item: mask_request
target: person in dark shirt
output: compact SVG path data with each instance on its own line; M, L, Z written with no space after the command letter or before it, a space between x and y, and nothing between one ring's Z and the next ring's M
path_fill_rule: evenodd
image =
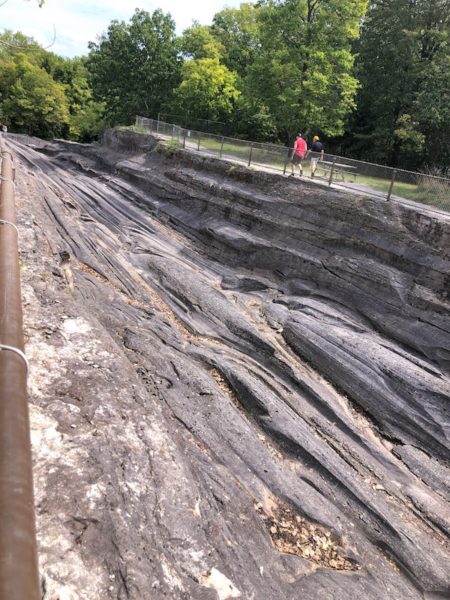
M313 142L311 146L311 155L310 162L311 174L311 178L314 178L315 173L319 160L323 160L324 156L324 152L323 145L320 141L319 137L316 134L313 138Z

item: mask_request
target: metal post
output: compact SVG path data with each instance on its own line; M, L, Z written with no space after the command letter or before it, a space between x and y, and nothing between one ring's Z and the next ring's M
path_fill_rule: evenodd
M333 161L330 172L329 182L328 182L330 187L331 186L334 170L335 165L338 157L334 156Z
M13 171L11 154L0 139L0 154L2 159L0 193L0 317L0 448L0 600L40 600L40 596L36 543L31 454L27 397L27 364L23 353L24 349L17 232L14 226L15 222Z
M250 150L248 162L248 167L250 167L252 158L253 146L253 144L250 145Z
M284 165L283 174L284 175L286 174L287 166L290 160L291 149L289 148L288 147L288 151Z
M197 151L201 150L200 149L200 148L201 132L198 132L198 142Z
M397 170L395 169L393 169L392 174L392 176L390 184L386 201L390 201L390 199L394 183L396 178Z
M224 142L224 137L222 137L221 141L221 145L220 149L219 158L222 158Z
M185 148L186 146L186 137L187 133L186 129L183 129L183 140L182 147Z

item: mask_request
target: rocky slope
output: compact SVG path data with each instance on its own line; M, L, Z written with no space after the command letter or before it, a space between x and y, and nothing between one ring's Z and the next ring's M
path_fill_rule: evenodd
M30 380L40 554L44 599L198 599L293 600L298 598L345 599L435 599L449 597L449 496L450 218L331 191L306 182L260 173L174 149L163 149L153 138L110 131L101 145L9 143L15 153L28 350L33 366Z

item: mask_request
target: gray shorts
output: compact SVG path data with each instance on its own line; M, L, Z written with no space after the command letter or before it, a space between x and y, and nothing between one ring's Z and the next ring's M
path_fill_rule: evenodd
M299 154L294 154L291 160L291 162L295 165L299 165L303 159L303 158L298 155Z

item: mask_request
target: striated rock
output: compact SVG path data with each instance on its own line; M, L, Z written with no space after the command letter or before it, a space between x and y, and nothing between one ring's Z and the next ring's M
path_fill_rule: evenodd
M239 597L256 600L333 599L438 599L449 595L449 491L450 217L333 191L314 184L253 171L179 150L168 153L151 137L109 132L103 146L54 143L37 151L19 142L12 144L16 157L28 350L32 363L32 416L43 598L215 599ZM71 282L59 270L61 251L70 255Z

